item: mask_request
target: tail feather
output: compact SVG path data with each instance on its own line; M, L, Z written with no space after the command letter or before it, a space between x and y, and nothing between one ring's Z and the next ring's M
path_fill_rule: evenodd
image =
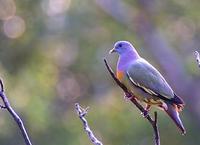
M166 102L167 106L167 108L164 108L165 112L169 115L176 125L181 131L183 135L186 134L186 131L181 120L179 116L179 113L174 106L175 105L168 102Z

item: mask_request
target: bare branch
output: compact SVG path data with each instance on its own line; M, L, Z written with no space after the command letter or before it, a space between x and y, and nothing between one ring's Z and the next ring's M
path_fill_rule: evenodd
M0 105L0 106L2 109L6 109L11 115L17 124L20 130L25 141L25 144L28 145L32 145L32 144L27 133L27 132L21 119L18 115L13 109L10 104L8 99L4 92L4 88L2 80L0 80L0 84L1 88L0 92L0 96L3 101L4 105Z
M154 112L154 123L152 125L154 130L155 136L155 145L160 145L160 137L157 124L157 112Z
M105 58L104 60L106 67L108 70L110 74L117 84L124 92L127 98L129 98L132 103L144 114L145 110L146 111L142 105L138 102L133 93L129 90L128 89L125 85L118 80L110 66L108 64ZM152 117L148 114L144 117L148 120L152 127L154 131L155 138L154 142L155 140L155 145L160 145L160 139L159 132L157 124L157 112L155 112L154 115L154 119L152 119Z
M198 51L195 51L194 54L196 58L196 60L198 64L199 68L200 66L200 55Z
M83 125L84 129L92 143L95 145L103 145L94 135L88 124L87 120L85 118L86 113L87 115L88 107L85 109L81 107L77 102L75 105L75 107L76 111L80 119L83 123Z

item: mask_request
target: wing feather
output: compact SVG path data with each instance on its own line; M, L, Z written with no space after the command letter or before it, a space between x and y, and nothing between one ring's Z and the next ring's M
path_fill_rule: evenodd
M131 82L140 87L144 90L150 94L156 95L162 99L170 99L174 97L174 93L173 91L167 82L164 78L159 72L159 71L155 69L152 65L145 60L143 59L139 59L137 60L131 64L127 71L127 74Z

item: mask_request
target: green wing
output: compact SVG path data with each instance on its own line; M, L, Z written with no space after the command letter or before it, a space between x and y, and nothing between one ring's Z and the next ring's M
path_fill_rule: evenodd
M174 93L173 91L162 75L150 64L145 60L141 58L137 60L131 64L127 71L127 76L128 76L130 81L135 85L141 88L145 91L149 93L149 94L156 95L161 97L161 99L170 99L174 97Z

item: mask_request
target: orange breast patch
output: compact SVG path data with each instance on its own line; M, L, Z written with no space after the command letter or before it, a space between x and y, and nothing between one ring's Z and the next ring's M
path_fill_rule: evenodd
M124 72L122 71L117 71L117 77L121 82L123 80L124 76Z

